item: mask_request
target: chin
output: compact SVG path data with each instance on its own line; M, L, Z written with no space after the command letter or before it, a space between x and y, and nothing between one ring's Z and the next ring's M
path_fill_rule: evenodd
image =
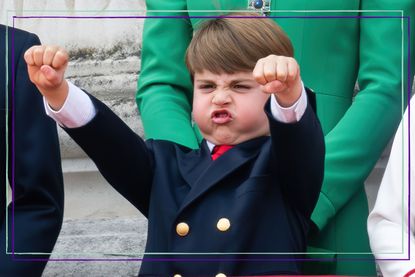
M223 144L229 145L233 145L238 143L237 138L230 136L213 136L211 140L209 139L207 139L216 145L225 145Z

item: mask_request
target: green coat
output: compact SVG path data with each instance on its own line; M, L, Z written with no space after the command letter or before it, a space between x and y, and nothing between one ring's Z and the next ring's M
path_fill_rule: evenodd
M407 48L402 49L401 18L297 18L307 16L402 16L400 12L382 12L360 13L355 10L405 10L403 16L411 16L411 30L415 30L415 0L337 0L333 1L317 0L271 0L271 9L275 11L302 10L303 12L285 12L271 13L271 16L289 16L276 19L292 40L295 50L295 57L300 65L303 82L317 94L317 110L325 135L326 146L325 179L319 200L312 216L318 230L309 236L309 258L341 258L333 262L315 262L305 265L306 273L324 274L375 275L374 261L345 261L345 259L371 259L366 226L368 207L364 187L364 182L396 129L402 114L402 103L406 101L406 97L402 98L402 78L404 82L404 94L407 94L407 72L402 70L407 68ZM198 147L198 132L192 128L191 116L192 84L184 62L184 53L192 36L193 28L200 20L195 18L167 19L146 19L143 36L142 65L138 86L137 101L147 138L167 139L194 148ZM190 16L205 15L220 15L206 10L246 10L248 0L151 0L147 2L148 15ZM361 91L353 98L356 79ZM321 12L321 10L350 10L354 12ZM407 19L402 23L406 34ZM415 55L411 54L413 68ZM307 13L303 10L320 10ZM406 48L407 37L403 40ZM166 12L154 12L162 9Z

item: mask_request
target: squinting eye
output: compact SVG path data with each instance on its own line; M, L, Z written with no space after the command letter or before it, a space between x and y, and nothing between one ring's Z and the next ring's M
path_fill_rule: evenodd
M214 90L215 86L210 84L206 84L202 85L199 85L198 88L199 89L205 92L209 92L213 90Z
M234 88L237 89L250 89L250 87L249 86L241 85L235 85Z

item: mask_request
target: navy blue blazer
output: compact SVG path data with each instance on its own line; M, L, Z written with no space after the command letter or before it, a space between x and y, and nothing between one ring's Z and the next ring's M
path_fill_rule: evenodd
M66 130L94 161L107 181L148 218L148 234L145 257L140 270L141 276L172 276L177 273L186 276L210 276L220 273L233 275L299 274L301 269L299 263L288 260L302 257L300 253L306 251L306 236L310 222L310 217L319 195L324 172L324 145L323 136L319 122L309 105L300 121L292 124L285 124L274 120L269 110L265 110L269 119L271 136L258 137L235 146L213 162L205 141L199 150L192 150L169 141L155 140L144 141L130 129L102 103L91 97L97 110L96 116L86 126Z
M42 97L35 87L28 78L27 67L23 57L24 52L33 45L39 45L40 41L36 35L20 30L0 25L0 173L0 276L41 276L47 261L33 262L17 262L13 260L11 255L6 255L6 228L8 228L8 252L12 252L12 244L16 253L51 253L61 227L63 215L63 182L56 123L45 115ZM8 180L11 186L14 182L14 218L12 214L13 206L9 205L7 210L8 220L6 225L6 152L8 154ZM16 255L15 259L47 259L50 255ZM7 58L8 70L6 73L6 50L5 39L8 30L8 54ZM6 150L6 124L8 128L8 141ZM6 92L8 97L8 108L6 111ZM14 232L12 228L12 220L14 220ZM6 91L6 79L8 83L8 90ZM12 95L12 88L14 84L14 95ZM6 113L8 118L6 123Z

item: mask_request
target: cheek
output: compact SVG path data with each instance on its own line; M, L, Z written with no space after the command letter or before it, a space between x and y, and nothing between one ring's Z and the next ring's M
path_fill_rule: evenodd
M254 109L256 110L251 109L251 110L245 112L243 116L243 120L245 124L251 125L252 127L257 128L264 125L265 124L269 124L266 122L268 122L267 118L263 109Z
M204 103L207 102L203 100L203 98L196 96L195 96L193 100L193 108L192 113L194 121L199 125L201 123L202 123L204 118L206 118L207 113L208 113L206 104Z
M255 118L259 120L265 117L264 107L268 97L262 93L255 95L258 97L250 97L244 98L240 103L239 101L242 112L246 115L245 116L253 119Z
M268 125L268 121L266 115L264 111L264 107L266 102L268 98L267 95L261 95L260 93L259 97L252 98L250 99L245 99L248 101L244 101L242 107L241 105L240 115L242 115L241 119L243 119L244 124L250 125L256 128L264 125Z
M267 119L263 108L263 105L258 103L251 103L248 105L239 106L237 114L238 114L238 119L245 123L246 124L250 123L251 125L254 124L258 124Z

